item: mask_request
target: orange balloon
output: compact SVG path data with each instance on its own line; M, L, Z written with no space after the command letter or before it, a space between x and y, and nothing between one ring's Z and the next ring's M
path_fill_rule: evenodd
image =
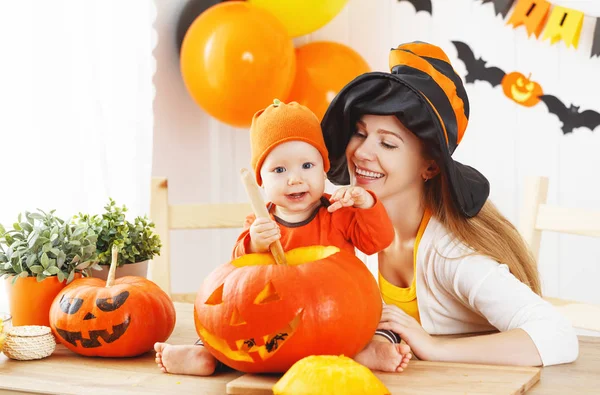
M276 98L286 98L289 94L295 73L295 63L294 45L283 24L271 14L246 2L228 1L216 5L206 10L192 23L185 36L180 53L181 71L186 88L197 104L212 116L225 123L238 127L248 127L255 112L269 105Z
M354 78L370 70L368 63L355 51L347 46L338 43L324 41L310 43L296 49L296 74L293 86L287 101L296 101L312 110L321 121L330 103L340 90Z

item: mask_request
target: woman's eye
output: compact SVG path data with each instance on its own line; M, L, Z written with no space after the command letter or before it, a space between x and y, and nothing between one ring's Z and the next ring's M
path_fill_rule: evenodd
M359 130L358 130L354 133L353 137L364 138L368 137L367 136L363 131Z
M315 165L312 163L306 162L308 163L304 163L302 166L303 169L309 169L313 167Z
M385 142L381 142L382 147L386 149L391 149L389 150L394 149L398 147L394 145L391 145Z
M281 173L285 172L285 168L283 167L277 167L272 171L276 173Z

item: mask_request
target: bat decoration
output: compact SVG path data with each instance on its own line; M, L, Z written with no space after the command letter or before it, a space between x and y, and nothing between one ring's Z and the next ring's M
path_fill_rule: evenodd
M592 110L579 111L580 107L572 104L568 107L559 99L555 96L543 93L541 86L536 82L518 72L506 73L498 67L486 67L487 62L480 58L476 58L472 50L466 43L459 41L452 41L457 50L458 58L464 62L467 72L465 79L465 83L473 83L478 80L489 82L494 87L501 84L504 94L511 100L525 107L535 106L539 101L543 101L548 109L549 113L556 115L563 124L562 128L563 134L572 133L575 128L584 127L593 130L600 125L600 113Z
M580 106L575 106L572 104L567 108L560 99L552 95L542 95L538 97L546 104L549 112L556 115L563 124L562 128L563 134L573 133L572 132L574 128L585 127L593 131L596 127L600 125L600 113L592 110L579 111Z
M498 67L486 67L486 62L480 57L476 59L474 53L468 45L460 41L452 41L457 50L459 59L463 61L467 70L465 78L466 83L472 83L478 80L489 82L493 88L494 87L500 84L506 73Z
M482 4L488 3L492 3L494 4L495 14L497 15L501 14L505 19L507 15L514 1L515 0L482 0Z
M398 0L398 2L406 1L412 4L417 12L421 11L425 11L431 14L432 16L432 1L430 0Z

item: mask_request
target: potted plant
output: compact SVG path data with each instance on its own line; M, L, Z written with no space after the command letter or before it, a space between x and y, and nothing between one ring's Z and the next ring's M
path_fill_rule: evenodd
M8 293L10 309L14 326L25 325L49 325L49 311L51 303L58 292L76 277L80 277L82 271L94 265L96 258L96 243L97 237L94 231L85 223L76 224L65 221L54 215L54 210L47 213L38 209L38 212L27 212L18 214L18 220L9 231L0 224L0 277L5 279Z
M117 205L113 199L109 197L109 203L104 207L105 211L100 215L79 214L76 218L77 222L86 224L97 233L98 237L96 245L97 259L99 265L92 268L100 270L91 272L93 276L106 280L111 262L111 252L113 244L119 247L118 266L116 272L116 277L121 277L129 275L147 277L148 261L160 253L161 243L159 236L154 233L154 224L146 217L137 216L132 224L126 218L127 207Z

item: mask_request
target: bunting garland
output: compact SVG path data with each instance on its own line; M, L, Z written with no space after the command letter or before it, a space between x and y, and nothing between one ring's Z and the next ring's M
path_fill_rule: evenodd
M496 15L501 15L505 19L512 7L513 11L507 23L515 28L524 26L529 36L533 35L544 40L549 40L551 45L563 40L568 47L578 48L579 41L585 16L583 12L561 6L555 6L546 0L481 0L482 4L493 3ZM600 17L597 17L596 22L591 53L590 57L600 56Z

